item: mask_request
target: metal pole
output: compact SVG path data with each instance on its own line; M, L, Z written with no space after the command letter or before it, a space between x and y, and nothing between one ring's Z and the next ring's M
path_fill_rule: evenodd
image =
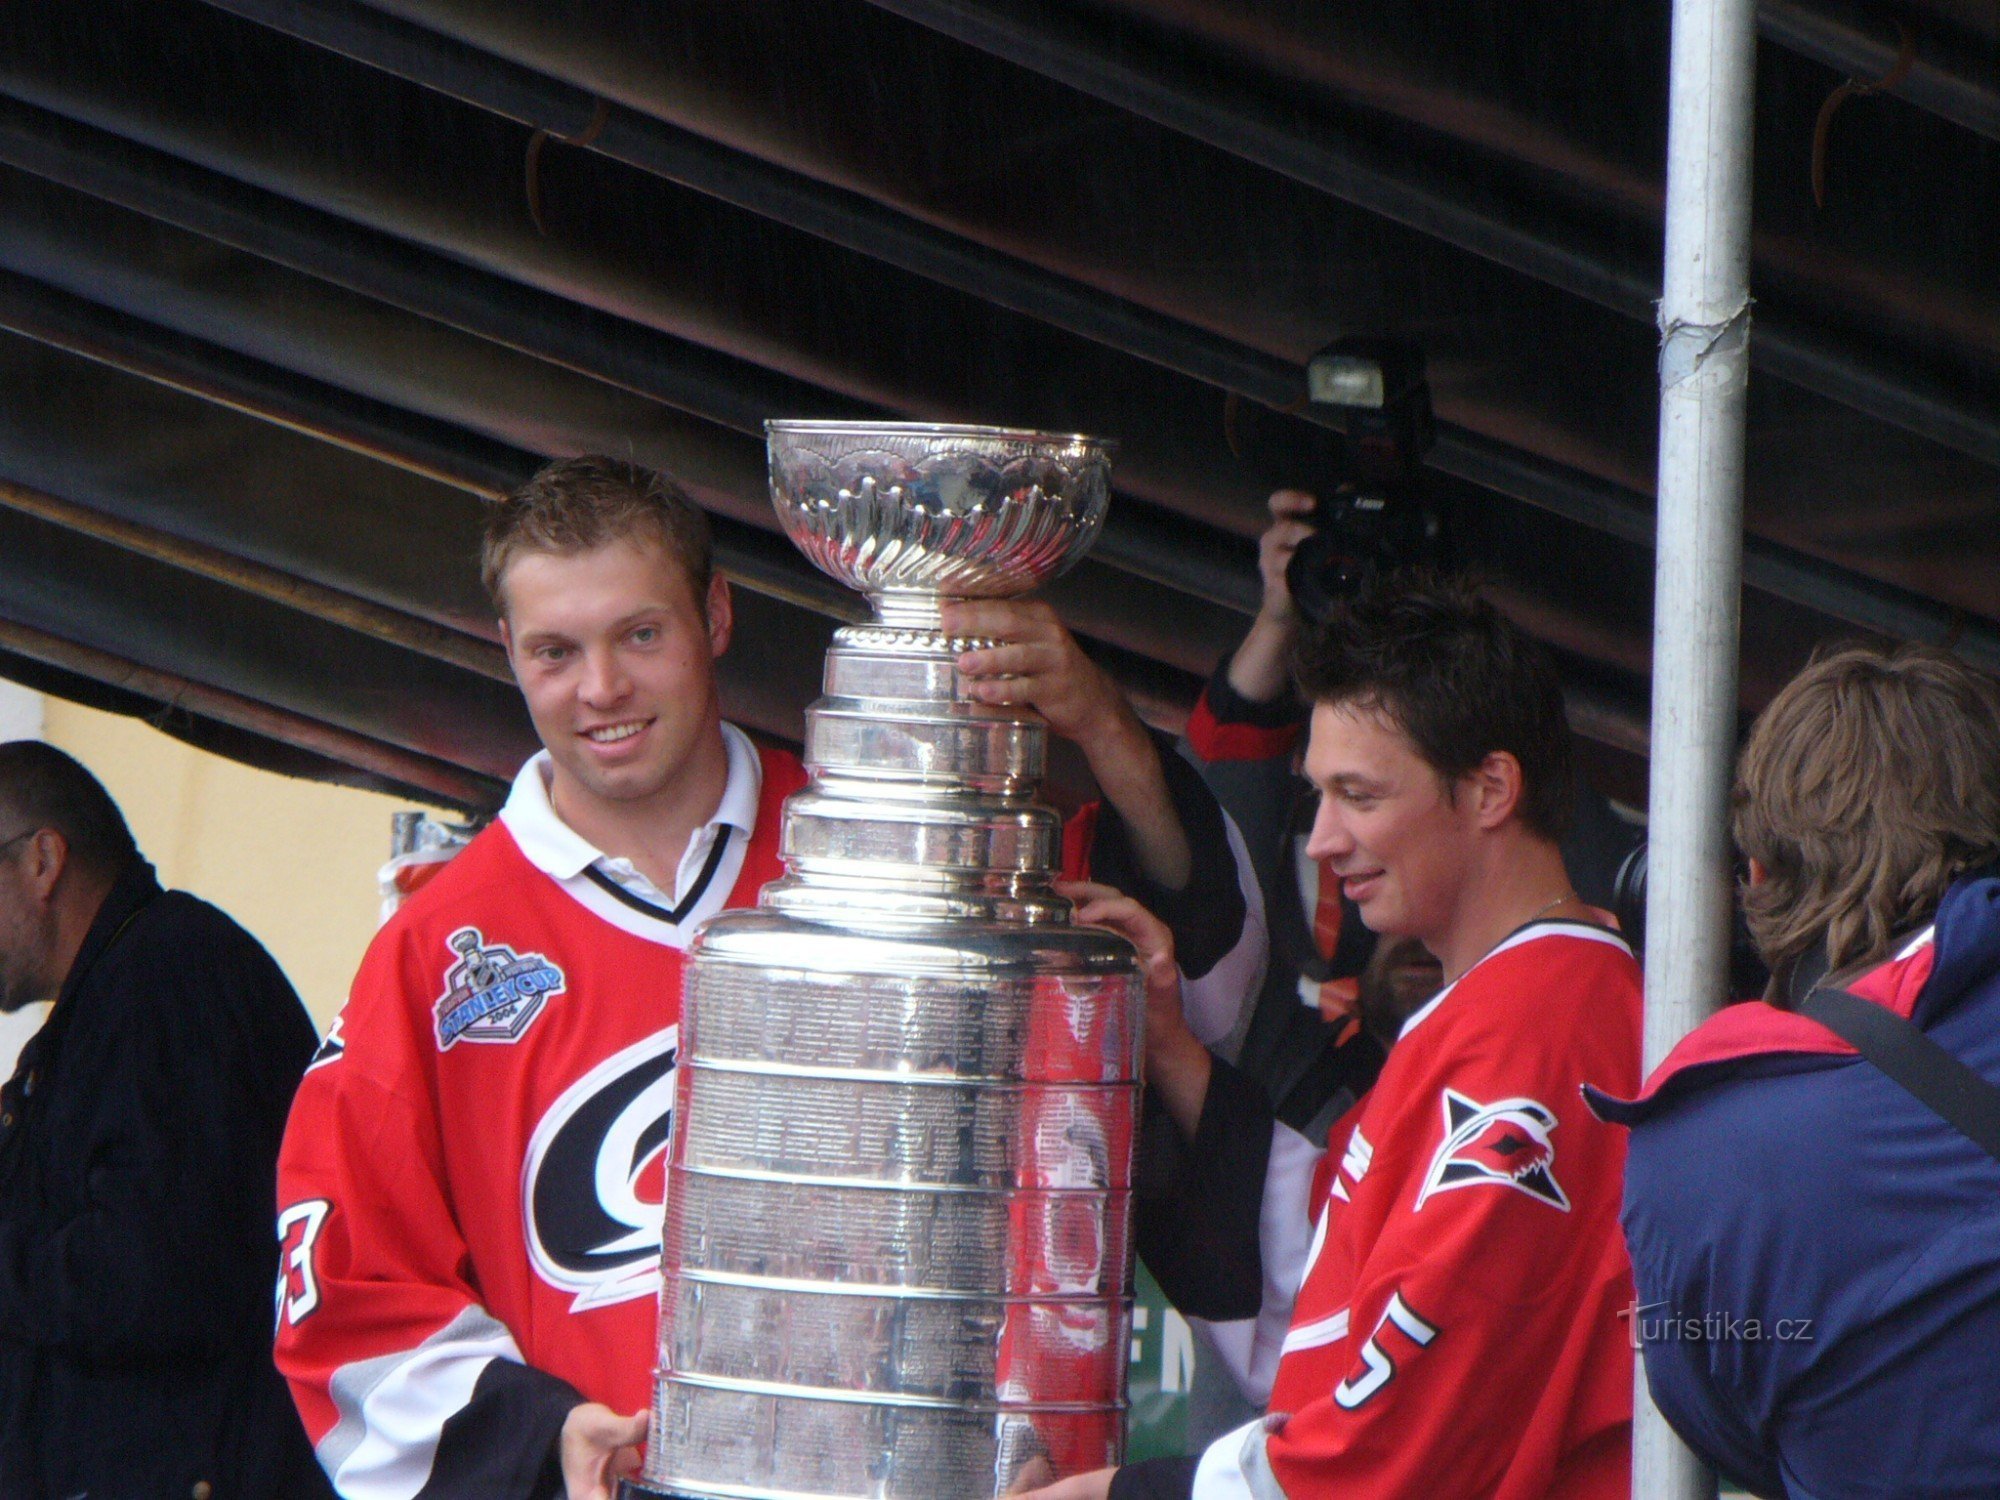
M1651 768L1649 811L1651 848L1646 941L1644 1060L1648 1070L1725 997L1732 859L1725 819L1736 723L1748 344L1755 0L1675 0L1672 25L1664 291L1659 310L1661 395ZM1641 1363L1636 1392L1633 1486L1634 1500L1686 1500L1716 1494L1714 1477L1671 1431L1648 1397Z

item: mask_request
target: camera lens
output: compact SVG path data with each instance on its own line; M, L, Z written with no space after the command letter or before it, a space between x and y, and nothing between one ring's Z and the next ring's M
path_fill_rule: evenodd
M1611 909L1621 931L1636 953L1642 951L1644 939L1646 890L1648 865L1648 843L1642 839L1630 851L1621 862L1613 881Z
M1369 571L1369 561L1356 553L1337 529L1320 529L1300 544L1287 565L1286 584L1296 608L1305 622L1316 626L1329 617L1341 603L1357 591Z

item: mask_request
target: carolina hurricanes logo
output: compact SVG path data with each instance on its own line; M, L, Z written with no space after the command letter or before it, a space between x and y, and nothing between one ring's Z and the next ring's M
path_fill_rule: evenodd
M1545 1106L1529 1098L1510 1098L1486 1106L1449 1088L1443 1090L1444 1138L1434 1157L1415 1205L1418 1209L1434 1194L1456 1188L1492 1184L1511 1187L1566 1213L1570 1203L1553 1174L1554 1147L1550 1137L1558 1118Z
M671 1130L679 1028L670 1027L604 1061L567 1089L542 1119L531 1138L522 1184L525 1235L536 1272L555 1288L576 1293L572 1312L657 1294L662 1240L665 1158Z

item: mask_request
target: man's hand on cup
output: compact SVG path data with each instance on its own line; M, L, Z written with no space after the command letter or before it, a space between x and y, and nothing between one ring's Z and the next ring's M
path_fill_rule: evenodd
M641 1467L641 1449L647 1438L648 1416L644 1411L623 1417L603 1404L586 1402L572 1408L561 1429L559 1453L567 1500L611 1500L617 1480L638 1475Z
M1138 951L1140 967L1146 989L1148 1051L1169 1039L1176 1030L1187 1030L1182 1008L1181 976L1178 969L1172 932L1164 922L1134 899L1107 885L1088 881L1057 882L1056 891L1077 904L1075 919L1079 924L1105 926L1130 940Z
M1158 1096L1181 1133L1191 1141L1196 1134L1211 1075L1211 1058L1185 1021L1181 984L1171 932L1160 919L1135 900L1108 886L1089 882L1057 882L1056 890L1077 904L1076 919L1079 923L1105 926L1127 938L1137 950L1146 992L1146 1016L1144 1078L1147 1088Z
M992 640L995 644L962 652L957 663L970 695L979 702L996 705L1025 705L1039 712L1055 732L1078 743L1088 753L1107 738L1139 727L1114 684L1083 652L1050 605L1037 599L950 601L943 606L945 631L955 637Z
M1112 1480L1117 1471L1111 1467L1057 1481L1045 1487L1027 1491L1009 1491L1021 1500L1107 1500Z

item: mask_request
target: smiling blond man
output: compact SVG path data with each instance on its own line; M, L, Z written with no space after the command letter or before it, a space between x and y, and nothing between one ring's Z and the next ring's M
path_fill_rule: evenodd
M554 462L488 514L482 572L542 751L523 767L497 820L399 911L370 947L346 1007L301 1085L281 1161L277 1355L322 1463L348 1500L595 1500L638 1462L655 1358L663 1161L670 1134L684 952L700 924L725 907L747 905L779 873L780 803L806 779L794 755L758 745L721 717L715 672L733 628L729 585L713 571L708 526L697 505L664 475L606 458ZM1251 928L1217 810L1191 768L1163 762L1111 685L1050 613L1022 604L1011 617L973 623L1028 656L965 664L968 676L1007 674L996 695L1040 707L1101 766L1106 802L1090 850L1101 871L1193 914L1174 925L1183 955L1205 942L1218 973Z
M683 954L699 923L725 907L749 904L780 868L775 847L779 803L805 780L795 756L755 744L721 718L714 671L733 627L728 584L714 573L703 512L665 476L606 458L553 463L489 513L481 569L542 750L523 767L498 818L379 933L295 1104L280 1167L282 1262L276 1351L322 1463L346 1497L589 1495L634 1464L645 1430L658 1293L659 1178L670 1119Z

